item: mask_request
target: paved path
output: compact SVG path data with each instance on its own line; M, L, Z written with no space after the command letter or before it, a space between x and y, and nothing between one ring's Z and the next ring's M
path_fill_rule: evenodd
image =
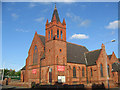
M11 89L9 88L13 89L22 88L27 88L25 87L14 86L6 85L1 86L0 84L0 90L3 89Z

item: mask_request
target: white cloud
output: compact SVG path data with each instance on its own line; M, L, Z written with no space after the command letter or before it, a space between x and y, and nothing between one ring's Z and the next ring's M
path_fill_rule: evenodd
M73 21L77 22L81 22L82 18L81 20L80 16L78 16L72 13L67 12L66 15L66 16L72 20Z
M86 27L90 24L90 20L86 19L87 20L82 19L81 17L76 15L72 13L67 12L66 15L66 16L72 20L72 21L77 23L78 25L78 26L82 27Z
M72 35L70 39L88 39L90 37L84 34L75 34L73 35Z
M37 4L32 2L29 4L29 8L30 6L31 8L37 6Z
M114 32L113 30L111 34L114 35L115 34L115 30Z
M44 17L40 17L40 18L35 19L35 21L40 22L42 22L45 18Z
M72 15L71 14L67 12L66 15L67 17L72 18Z
M90 20L86 20L82 21L79 25L80 26L86 27L90 24Z
M17 19L19 17L16 13L12 13L11 16L15 19Z
M29 31L21 29L16 29L17 32L29 32Z
M120 28L120 21L116 20L114 21L109 23L108 26L106 26L107 29L111 29L114 30ZM119 24L119 25L118 26L118 24Z

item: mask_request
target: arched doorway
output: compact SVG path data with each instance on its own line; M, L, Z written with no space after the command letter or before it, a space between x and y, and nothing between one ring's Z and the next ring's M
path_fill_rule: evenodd
M48 71L47 75L48 79L47 77L48 83L52 83L52 68L49 68L48 66Z

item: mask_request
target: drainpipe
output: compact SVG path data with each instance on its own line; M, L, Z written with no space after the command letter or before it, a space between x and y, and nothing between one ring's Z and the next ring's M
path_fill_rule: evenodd
M87 85L88 83L88 73L87 68L88 62L87 61L86 54L84 53L86 65L86 73Z
M40 60L40 85L41 83L41 58Z

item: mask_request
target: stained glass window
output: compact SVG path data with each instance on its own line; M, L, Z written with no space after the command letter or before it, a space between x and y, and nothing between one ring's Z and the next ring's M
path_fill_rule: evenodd
M91 78L93 76L92 69L91 67Z
M62 38L62 30L61 32L61 40Z
M84 66L82 69L82 77L86 76L84 74Z
M33 56L33 64L37 64L38 58L38 51L37 46L35 46Z
M48 34L48 39L50 39L50 30Z
M110 77L110 73L109 69L110 71L109 66L108 64L107 66L108 70L107 68L108 72L109 77Z
M77 77L76 76L76 69L77 68L73 67L73 78Z
M103 67L101 63L100 66L101 71L100 69L101 73L101 77L103 77Z
M59 38L59 28L57 31L57 38Z

